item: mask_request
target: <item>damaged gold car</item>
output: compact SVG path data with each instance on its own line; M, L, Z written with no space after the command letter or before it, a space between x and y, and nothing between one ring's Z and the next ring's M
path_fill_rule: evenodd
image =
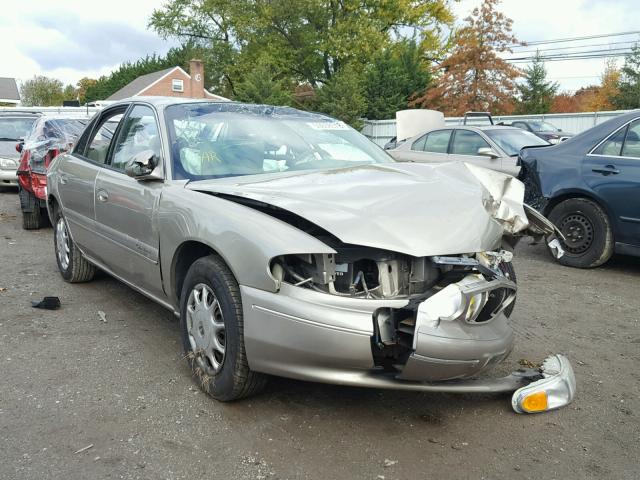
M518 412L539 412L568 404L575 394L575 381L570 364L562 354L547 358L538 369L522 369L502 378L477 377L508 357L515 339L509 320L518 291L511 252L520 235L543 237L561 254L554 226L523 204L523 184L510 176L461 163L434 165L398 163L356 131L335 119L290 108L158 98L125 100L109 107L91 121L72 152L56 158L48 172L48 209L54 225L56 257L62 277L69 282L90 281L97 266L179 315L186 357L203 388L216 399L227 401L253 394L265 384L266 374L345 385L424 391L467 392L513 392L513 408Z

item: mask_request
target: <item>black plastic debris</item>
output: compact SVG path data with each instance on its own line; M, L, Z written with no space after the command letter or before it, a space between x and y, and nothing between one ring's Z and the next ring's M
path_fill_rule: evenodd
M60 299L58 297L50 296L45 296L42 300L38 302L36 301L32 301L32 307L35 308L45 309L52 310L59 309L61 305Z

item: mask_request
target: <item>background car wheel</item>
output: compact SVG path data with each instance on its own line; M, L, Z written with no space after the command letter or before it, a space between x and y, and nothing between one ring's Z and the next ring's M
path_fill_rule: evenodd
M564 201L555 206L548 217L560 230L567 240L561 244L566 253L557 261L564 265L581 268L592 268L603 264L612 256L614 247L613 236L608 216L599 205L590 200L582 198L573 198Z
M220 257L212 255L198 259L192 264L186 276L181 293L181 309L180 322L184 350L193 372L197 377L202 389L214 398L221 401L229 401L255 394L265 386L266 375L253 372L249 368L244 345L243 320L243 312L239 288L234 276Z
M35 230L46 225L46 213L44 216L37 199L31 192L24 190L20 188L19 194L22 211L23 228L26 230Z
M87 282L91 280L95 273L95 266L88 262L74 243L70 236L65 218L59 210L57 210L54 219L54 242L56 258L59 270L64 280L71 283Z

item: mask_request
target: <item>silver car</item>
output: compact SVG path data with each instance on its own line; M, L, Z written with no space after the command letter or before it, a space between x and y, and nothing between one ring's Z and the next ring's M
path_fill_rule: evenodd
M431 163L453 161L461 161L482 167L503 172L514 176L519 173L519 167L516 165L518 154L524 146L548 146L549 143L531 132L517 128L497 125L490 126L458 126L438 129L423 133L407 140L394 149L388 150L389 154L399 161L405 161Z
M54 227L56 259L63 278L70 282L88 281L99 267L179 315L185 355L203 390L225 402L255 393L265 384L266 374L348 385L426 391L473 392L515 392L512 403L516 411L544 411L571 402L576 382L566 357L552 355L538 368L522 370L501 379L472 379L504 359L512 349L513 334L509 319L518 289L509 251L523 233L552 238L557 232L547 220L522 205L523 184L511 177L460 163L436 166L394 162L386 153L344 123L325 116L281 107L157 98L124 100L105 109L92 120L71 153L55 157L48 174L48 206Z

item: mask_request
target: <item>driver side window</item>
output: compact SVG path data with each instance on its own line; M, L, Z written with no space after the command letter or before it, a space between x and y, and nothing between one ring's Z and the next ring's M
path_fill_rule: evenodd
M130 160L137 154L146 150L152 150L157 160L161 158L161 147L157 123L153 111L150 107L142 105L135 105L129 114L126 118L118 137L113 153L111 161L111 167L123 171Z

